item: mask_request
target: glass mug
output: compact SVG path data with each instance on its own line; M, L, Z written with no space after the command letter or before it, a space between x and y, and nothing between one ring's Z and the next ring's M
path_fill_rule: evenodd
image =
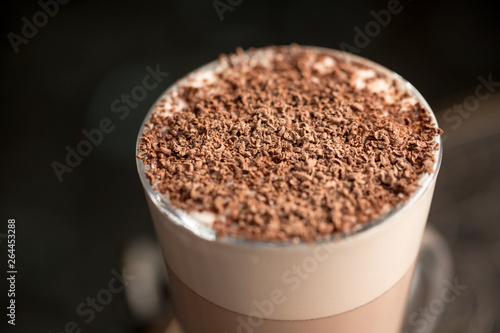
M185 333L261 333L282 332L293 333L346 332L400 333L412 281L442 156L441 137L436 137L439 148L435 153L434 173L422 175L419 187L406 203L397 205L383 216L350 233L338 233L326 240L319 240L310 244L303 242L296 244L245 240L228 237L217 238L214 230L189 214L171 206L167 199L153 189L145 174L146 166L137 158L137 166L168 273L175 315ZM386 74L417 99L430 114L437 127L437 121L428 104L416 89L397 74L364 58L335 50L315 48L339 57L357 61ZM201 73L209 71L218 65L213 61L194 72ZM155 110L156 102L147 115L139 133L140 137L151 114ZM166 92L176 89L181 81L168 88Z

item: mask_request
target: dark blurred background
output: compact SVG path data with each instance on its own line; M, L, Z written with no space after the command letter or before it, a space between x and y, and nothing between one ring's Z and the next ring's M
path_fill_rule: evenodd
M446 135L444 157L429 221L447 239L455 259L455 274L459 281L469 287L446 311L437 332L500 333L500 4L495 1L419 1L403 0L388 24L368 24L376 19L372 11L386 10L390 1L272 1L228 0L214 1L60 1L2 1L1 88L1 191L0 252L2 276L6 276L7 246L7 219L16 219L16 327L8 325L5 314L7 285L3 277L0 332L64 332L67 322L74 321L83 332L135 332L146 329L130 311L123 292L116 294L88 323L76 312L79 305L106 288L114 272L121 272L124 249L139 237L154 239L153 228L135 166L135 143L140 124L155 99L171 84L188 72L239 46L244 48L293 43L338 48L349 44L352 50L397 72L417 87L433 108ZM67 145L74 149L85 137L82 131L96 129L103 118L109 118L115 127L72 171L63 174L61 183L53 169L53 161L65 164ZM122 119L112 109L112 102L141 84L148 67L170 73ZM59 4L48 8L52 15L41 14L43 3ZM370 34L365 38L359 37L359 31Z

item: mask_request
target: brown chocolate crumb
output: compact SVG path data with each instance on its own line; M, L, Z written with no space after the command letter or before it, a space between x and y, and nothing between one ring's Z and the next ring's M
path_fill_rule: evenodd
M428 111L416 102L408 102L409 94L384 73L374 70L375 74L360 83L355 73L368 73L371 67L362 63L345 61L336 54L293 45L289 47L269 47L264 50L274 56L262 61L262 50L250 50L245 53L240 49L234 54L220 56L215 79L203 79L200 83L191 78L168 93L153 113L140 140L140 153L137 157L151 168L146 174L156 190L167 196L175 207L188 211L209 211L217 216L213 226L219 236L229 235L234 237L268 241L312 241L340 232L348 232L377 218L399 203L407 201L417 188L420 177L425 173L433 173L434 153L438 147L434 140L441 132L433 123ZM384 89L376 88L377 82L385 79L388 84Z

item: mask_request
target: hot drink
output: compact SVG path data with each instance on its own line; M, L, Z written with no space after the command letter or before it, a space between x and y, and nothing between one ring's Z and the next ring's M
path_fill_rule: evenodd
M310 47L288 46L236 52L197 70L167 90L148 115L139 137L138 160L139 171L168 269L177 317L186 333L205 332L352 332L396 333L400 328L413 271L433 192L439 161L439 131L434 117L425 101L411 85L389 70L365 59L339 51Z

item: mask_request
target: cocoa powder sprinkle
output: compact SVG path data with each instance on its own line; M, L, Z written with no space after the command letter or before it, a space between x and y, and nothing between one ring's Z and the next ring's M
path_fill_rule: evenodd
M418 181L424 173L433 173L434 153L438 148L434 138L443 132L434 125L428 111L417 102L409 102L410 95L384 73L372 69L366 64L346 60L329 52L294 45L286 47L269 47L264 50L272 56L262 60L262 49L219 56L218 64L223 70L215 71L213 77L202 80L189 79L167 94L157 106L146 125L140 141L138 158L150 168L145 174L156 190L168 197L172 205L188 212L212 212L215 216L213 227L221 238L226 235L253 240L293 242L298 240L309 242L340 232L349 232L383 215L397 204L406 202L419 186ZM356 73L370 73L370 68L375 74L361 82L355 79ZM389 83L384 90L376 87L377 80L384 80Z

